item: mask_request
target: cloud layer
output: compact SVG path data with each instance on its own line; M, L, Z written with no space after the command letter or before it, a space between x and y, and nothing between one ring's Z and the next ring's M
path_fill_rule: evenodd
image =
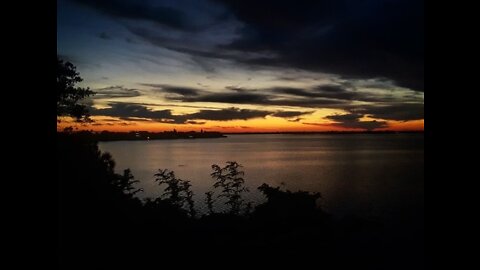
M424 4L422 0L320 0L316 1L294 0L186 0L180 1L158 0L143 1L129 0L58 0L57 34L58 54L78 65L86 86L91 86L97 94L86 102L92 107L92 115L117 117L125 123L140 121L181 124L202 125L210 121L248 120L274 117L287 119L289 125L329 125L337 127L373 130L387 127L391 121L411 121L424 119ZM180 107L188 108L189 113L180 114Z
M183 53L200 61L204 58L227 60L252 66L280 68L287 67L337 74L344 77L363 78L387 78L393 80L397 85L419 91L424 91L424 2L416 0L394 0L390 1L378 0L359 1L353 0L324 0L312 1L304 0L288 1L274 0L252 1L247 0L151 1L118 0L95 1L91 0L74 0L79 3L115 19L122 20L132 34L156 46ZM103 37L109 36L104 32Z
M233 107L219 110L200 110L194 113L178 115L174 115L171 110L153 110L144 105L118 102L109 104L110 107L101 109L91 108L92 115L101 116L117 117L123 120L130 121L139 121L143 120L177 124L202 124L206 122L198 120L219 121L242 120L247 120L257 118L263 118L269 115L276 117L287 118L308 114L310 112L286 111L277 111L275 112L263 110L257 110L241 109Z

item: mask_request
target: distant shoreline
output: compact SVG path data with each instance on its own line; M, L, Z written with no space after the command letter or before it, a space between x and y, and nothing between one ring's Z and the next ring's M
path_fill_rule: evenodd
M137 141L160 140L172 140L185 139L189 140L196 139L204 139L221 138L228 137L223 134L218 132L179 132L175 131L157 132L157 133L141 131L135 132L110 132L106 131L98 132L82 131L77 132L57 132L57 136L72 136L81 139L99 141L97 142L114 141Z
M97 139L98 142L120 141L146 141L165 140L188 140L207 139L226 138L228 137L224 135L225 136L215 137L203 137L189 138L185 137L171 138L162 138L140 139L121 139L123 138L115 139Z
M240 132L242 133L238 132L222 133L228 135L251 135L272 134L283 134L300 135L304 135L327 134L424 134L424 131L320 131L316 132L314 131L312 132Z
M362 134L424 134L424 131L337 131L315 132L246 132L240 133L200 132L191 131L189 132L178 132L174 131L156 132L158 133L144 131L132 132L111 132L105 131L101 132L80 131L76 132L56 132L60 136L71 135L78 138L92 140L100 142L117 141L138 141L161 140L182 140L205 139L224 138L228 135L339 135Z

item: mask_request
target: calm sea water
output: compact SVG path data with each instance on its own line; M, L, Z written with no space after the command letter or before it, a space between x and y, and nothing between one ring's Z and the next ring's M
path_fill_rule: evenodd
M156 197L164 190L154 182L154 175L158 170L167 168L174 171L179 178L191 181L199 208L203 208L204 193L212 188L213 181L210 176L212 164L224 165L226 161L236 161L243 165L247 185L251 191L247 198L252 201L261 202L265 198L255 189L263 183L278 186L294 191L302 190L322 193L320 203L326 210L339 215L351 214L364 215L384 215L410 209L423 212L424 186L424 134L395 134L301 135L270 134L268 135L230 135L226 138L183 140L132 141L104 142L99 144L101 150L112 154L116 162L116 169L120 174L123 169L130 168L134 176L142 182L137 186L145 189L140 197Z

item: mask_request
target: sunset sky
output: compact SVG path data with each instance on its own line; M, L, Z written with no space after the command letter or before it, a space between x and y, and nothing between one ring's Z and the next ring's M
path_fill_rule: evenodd
M231 132L323 131L334 130L424 130L424 9L422 1L379 0L283 1L164 0L152 1L119 0L115 1L74 0L59 0L57 14L57 54L63 59L73 63L84 80L79 86L88 87L98 94L84 102L90 106L93 123L78 124L65 117L56 126L60 130L68 126L91 130L131 131L136 130L161 131L174 129L181 131L197 130Z

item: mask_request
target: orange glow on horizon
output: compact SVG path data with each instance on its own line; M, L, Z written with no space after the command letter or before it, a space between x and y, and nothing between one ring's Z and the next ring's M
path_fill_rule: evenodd
M157 132L170 131L174 129L181 132L192 131L215 131L225 133L269 132L316 132L339 131L362 131L365 129L342 127L334 123L324 121L311 124L305 124L311 121L303 121L291 122L285 119L273 117L269 117L257 119L245 120L221 121L207 121L203 124L176 124L162 123L151 121L124 121L112 118L107 119L100 117L92 117L94 123L75 123L72 119L62 118L61 122L57 123L57 131L61 131L68 127L72 127L76 131L85 130L89 130L97 132L104 131L119 132L142 131ZM424 131L424 120L404 121L387 121L389 127L376 129L374 131Z

